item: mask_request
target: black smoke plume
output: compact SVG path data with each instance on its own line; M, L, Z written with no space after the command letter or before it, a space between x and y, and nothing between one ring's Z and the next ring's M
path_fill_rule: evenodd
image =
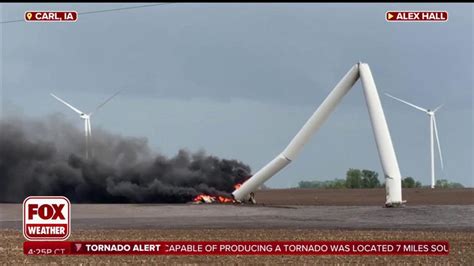
M0 202L21 202L29 195L62 195L77 203L178 203L189 202L200 193L225 196L230 196L235 184L243 182L250 174L250 167L240 161L223 159L208 155L202 151L194 153L181 150L172 158L152 152L144 138L124 137L109 133L101 129L93 128L91 145L92 157L88 161L84 157L84 133L60 115L52 115L44 119L35 119L11 116L0 121Z

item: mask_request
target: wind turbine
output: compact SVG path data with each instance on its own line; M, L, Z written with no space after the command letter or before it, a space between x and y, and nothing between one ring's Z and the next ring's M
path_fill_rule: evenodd
M418 110L425 112L429 116L430 124L430 140L431 162L431 188L435 188L435 178L434 155L434 136L435 134L438 149L439 153L439 157L442 171L444 167L443 162L442 154L439 140L436 119L435 114L443 105L443 104L437 107L433 110L423 108L398 98L387 93L384 93L388 96L396 100L406 104Z
M73 106L57 96L52 93L49 94L59 101L67 106L74 111L80 115L80 118L84 120L84 127L86 144L85 155L86 159L88 159L89 155L89 144L91 136L91 121L90 121L92 114L96 112L108 102L118 94L122 91L118 91L104 101L95 108L94 112L86 113L83 112Z

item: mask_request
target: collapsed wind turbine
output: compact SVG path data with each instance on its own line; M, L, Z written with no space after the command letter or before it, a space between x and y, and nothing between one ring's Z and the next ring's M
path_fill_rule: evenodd
M347 93L351 89L359 78L361 81L372 126L373 132L385 178L386 198L385 207L395 207L403 205L406 202L402 199L401 176L394 148L391 139L389 130L377 90L369 65L365 63L359 62L351 68L321 104L283 151L246 181L232 193L235 200L240 202L247 201L254 201L253 196L253 192L257 190L260 185L273 176L294 160L303 147L318 130Z
M96 107L94 112L91 112L87 114L81 111L65 101L52 93L49 94L58 100L80 115L80 118L84 120L85 140L86 141L85 158L88 159L89 157L89 144L91 136L91 121L90 121L92 114L96 112L108 102L118 94L122 91L118 91Z
M439 139L436 120L435 114L443 105L438 106L433 110L423 108L398 98L387 93L384 93L388 96L396 100L406 104L418 110L425 112L429 116L430 122L430 140L431 162L431 188L435 188L435 178L434 155L434 140L433 135L435 135L439 154L441 166L442 171L444 167L443 163L443 159Z

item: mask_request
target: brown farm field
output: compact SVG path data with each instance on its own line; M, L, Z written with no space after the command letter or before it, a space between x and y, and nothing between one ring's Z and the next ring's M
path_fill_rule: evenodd
M257 205L223 204L72 204L72 234L70 240L235 240L309 240L313 241L328 240L404 240L449 241L451 247L449 256L244 256L25 256L22 252L22 244L25 240L21 232L22 218L22 204L0 204L0 264L103 264L107 265L126 264L257 264L364 264L377 265L382 264L437 265L470 265L474 259L474 189L403 189L403 197L407 202L406 206L399 208L384 208L384 189L271 189L256 192Z
M273 205L310 205L333 206L380 206L384 204L385 198L385 188L379 188L375 189L277 189L261 190L255 193L258 204ZM419 205L474 205L474 188L450 189L410 188L412 189L403 189L402 196L408 206Z

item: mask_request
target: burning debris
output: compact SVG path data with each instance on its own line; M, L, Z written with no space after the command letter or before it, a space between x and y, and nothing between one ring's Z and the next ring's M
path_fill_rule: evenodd
M208 155L203 152L191 153L181 150L171 158L152 152L149 148L146 139L118 136L98 129L91 140L92 158L87 160L82 156L84 152L83 133L59 115L53 115L41 120L19 117L3 117L0 121L0 202L21 202L29 195L64 195L74 203L186 203L195 200L202 195L216 195L203 198L205 202L220 202L229 203L234 201L230 194L234 189L235 183L242 183L249 175L251 171L249 166L239 161L223 159Z
M222 203L247 203L256 204L256 202L254 192L251 192L249 196L249 197L248 201L240 201L236 200L232 197L222 196L215 196L203 194L201 194L197 196L193 199L193 203L197 204ZM243 182L242 183L238 183L234 185L234 189L236 190L240 188L242 186ZM252 177L252 175L251 175L247 177L245 181Z
M220 196L212 196L204 194L200 194L193 199L193 202L198 204L203 203L235 203L235 201L231 198Z
M200 194L193 199L193 203L199 204L206 203L206 204L213 203L238 203L232 197L222 196L213 196L204 194ZM238 189L241 185L241 183L236 183L238 184L234 185L234 189Z

